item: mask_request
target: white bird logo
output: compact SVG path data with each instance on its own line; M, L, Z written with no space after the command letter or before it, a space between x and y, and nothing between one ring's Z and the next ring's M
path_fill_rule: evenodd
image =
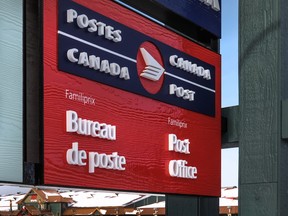
M141 72L140 76L153 81L158 81L164 72L165 70L148 52L144 48L140 48L141 53L144 59L146 66L142 73Z

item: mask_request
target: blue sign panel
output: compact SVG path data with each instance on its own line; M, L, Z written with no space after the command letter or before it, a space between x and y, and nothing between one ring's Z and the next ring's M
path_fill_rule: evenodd
M63 5L60 0L59 7L58 34L58 62L59 70L95 81L117 88L140 95L196 112L211 116L215 116L215 69L212 65L193 57L151 37L150 37L102 15L96 12L71 1L66 1Z
M181 16L202 27L213 34L219 38L221 37L221 0L177 0L177 4L175 4L175 0L154 0L161 4L170 10Z

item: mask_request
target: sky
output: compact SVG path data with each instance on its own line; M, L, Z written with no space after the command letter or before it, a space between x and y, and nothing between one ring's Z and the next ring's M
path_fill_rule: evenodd
M222 56L222 107L234 106L239 104L238 97L238 0L222 0L222 35L220 47L221 47L220 51Z
M238 0L222 0L222 30L221 47L220 52L222 56L222 108L226 107L235 106L239 104L238 95ZM239 153L238 148L234 148L230 149L222 149L222 174L221 176L222 180L221 187L234 186L238 186L238 155Z

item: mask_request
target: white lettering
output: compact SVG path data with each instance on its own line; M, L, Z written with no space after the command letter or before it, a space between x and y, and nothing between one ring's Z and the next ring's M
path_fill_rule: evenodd
M97 20L93 19L92 19L90 20L89 20L88 24L89 26L88 31L92 33L97 31Z
M78 18L77 17L77 12L75 10L71 9L67 10L67 23L72 23L74 19Z
M73 62L74 63L79 61L77 60L79 59L75 58L74 53L77 53L78 51L78 49L74 48L70 49L67 51L67 57L69 61Z
M76 92L78 93L73 92L68 89L65 89L65 98L71 100L81 102L85 105L87 104L90 105L95 105L95 98L94 98L91 96L89 96L89 97L85 95L85 94L81 92Z
M70 62L75 63L77 62L79 65L83 65L84 67L88 67L92 69L97 71L104 72L111 75L112 76L117 76L121 79L128 80L130 79L130 76L128 67L120 67L120 65L116 63L111 63L107 60L100 60L100 57L96 57L95 55L89 55L85 52L80 52L79 56L78 57L79 50L75 48L72 48L67 51L67 57Z
M194 101L195 98L194 97L196 92L188 89L184 89L183 87L178 87L174 84L170 84L169 87L169 94L172 95L176 95L176 96L185 100Z
M188 124L187 123L182 121L178 119L175 119L168 117L167 123L170 125L179 127L180 129L183 128L187 128L188 126Z
M80 15L77 17L77 25L81 28L87 28L89 23L89 21L88 17L84 14Z
M77 26L82 29L87 27L88 32L92 33L97 32L98 36L104 36L107 40L111 40L114 42L120 42L122 41L121 30L114 30L114 27L105 24L105 23L98 21L95 19L89 19L89 17L88 16L84 14L78 15L77 11L73 9L68 9L67 12L66 19L67 23L73 23L76 19Z
M102 22L97 22L98 30L98 34L99 36L103 36L105 33L105 28L106 24Z
M185 160L171 160L169 163L168 171L169 169L169 175L172 177L184 178L191 179L196 179L197 177L197 168L193 166L187 166L188 162ZM189 139L179 140L175 134L169 134L168 137L168 149L169 151L173 151L179 153L190 154L189 144L190 145Z
M89 173L93 173L95 172L95 168L110 169L122 171L125 170L126 160L127 159L123 156L118 155L118 152L114 152L111 154L107 154L103 153L99 154L98 152L89 152L88 167L89 165ZM72 148L68 149L66 153L66 160L69 165L71 165L86 166L87 154L85 150L79 150L78 146L78 142L74 142L73 144L72 142Z
M178 139L176 135L174 134L169 134L168 139L168 147L169 151L173 151L186 154L190 154L189 146L190 144L189 139L185 139L183 140Z
M130 75L129 72L128 67L122 67L120 72L120 76L119 77L123 79L128 80L130 79Z
M78 116L77 112L71 110L67 110L69 111L66 111L66 132L76 132L81 135L83 135L101 138L101 139L116 140L116 126L111 125L104 123L100 123L96 121L87 120L87 119L78 118Z
M107 38L109 40L113 40L114 38L113 32L114 28L111 26L107 26L105 29L105 38Z
M110 73L113 77L114 76L120 75L120 66L119 65L115 63L111 63L110 66Z
M203 78L204 79L211 80L211 74L209 69L205 69L201 66L197 66L197 64L195 64L187 60L185 60L182 58L178 58L178 56L176 55L172 55L169 57L169 61L170 65L185 71L192 74L196 75Z
M78 64L81 65L85 66L89 66L89 62L87 53L85 52L81 52L79 56Z
M121 30L115 30L114 32L113 30L113 34L114 38L113 41L116 42L121 42L122 41Z
M96 152L90 152L89 155L89 173L93 173L95 172L95 168L100 168L117 170L123 171L124 169L125 171L126 159L124 156L119 156L117 152L113 152L113 153L108 155L104 153L100 154Z
M197 168L192 166L186 166L188 162L185 160L171 160L169 163L169 172L170 176L174 177L183 178L193 179L197 179Z
M107 60L103 60L102 59L101 64L100 70L101 72L110 73L110 68L109 61Z
M68 150L67 149L66 155L66 159L68 164L74 165L85 166L86 164L85 160L87 159L87 155L85 151L83 150L78 151L78 142L74 142L73 144L72 142L72 148Z

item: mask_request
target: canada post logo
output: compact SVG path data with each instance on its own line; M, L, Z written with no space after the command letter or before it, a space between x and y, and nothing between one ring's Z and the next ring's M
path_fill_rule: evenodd
M108 18L92 10L86 8L72 1L65 0L65 5L60 2L64 0L59 0L58 37L58 64L59 70L133 93L196 112L211 116L215 116L215 68L211 65L169 46L166 44L141 33L122 24Z
M147 52L145 48L140 48L141 53L146 65L145 69L144 69L140 75L140 76L153 81L158 81L163 74L165 70L164 69L159 63L158 61L153 58L149 52Z

